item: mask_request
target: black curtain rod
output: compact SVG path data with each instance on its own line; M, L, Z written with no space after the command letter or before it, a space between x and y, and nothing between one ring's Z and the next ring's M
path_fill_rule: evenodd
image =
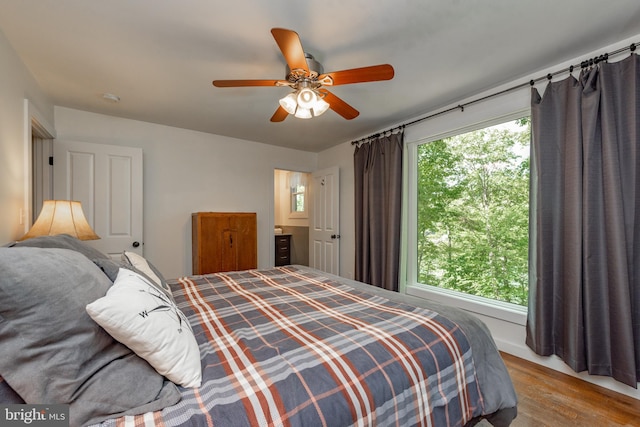
M425 120L433 118L450 112L459 110L463 112L465 107L506 93L520 89L526 86L533 86L538 82L545 80L551 80L554 76L568 72L572 73L575 68L579 67L582 69L591 67L601 62L606 62L611 57L627 51L634 52L640 43L632 43L630 46L618 49L612 52L603 54L583 61L579 64L573 65L560 70L532 80L516 85L495 93L490 94L468 102L438 112L412 121L391 129L393 130L416 124ZM369 137L359 139L351 142L352 146L368 139L378 137L388 131L384 131L373 135Z
M357 145L361 143L363 143L369 140L378 138L382 136L388 132L393 133L397 131L404 130L405 125L403 124L375 134L356 140L351 142L351 145Z

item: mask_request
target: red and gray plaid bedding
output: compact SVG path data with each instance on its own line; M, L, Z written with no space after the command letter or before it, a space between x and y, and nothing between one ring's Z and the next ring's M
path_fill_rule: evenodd
M106 421L105 425L186 426L340 426L363 425L388 426L461 426L483 413L483 401L477 379L470 344L460 326L434 311L398 302L336 282L315 271L293 267L266 270L256 270L187 277L171 283L177 303L191 322L200 348L203 371L203 385L196 389L183 389L182 402L158 412Z

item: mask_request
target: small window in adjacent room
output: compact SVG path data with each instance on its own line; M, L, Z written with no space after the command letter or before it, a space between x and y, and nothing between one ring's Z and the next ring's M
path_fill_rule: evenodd
M305 173L291 172L289 175L290 201L290 211L289 218L308 218L307 209L307 181Z

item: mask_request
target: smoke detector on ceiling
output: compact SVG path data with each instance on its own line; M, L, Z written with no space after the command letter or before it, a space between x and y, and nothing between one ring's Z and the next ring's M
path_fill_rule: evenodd
M120 101L120 97L114 94L110 93L104 93L103 95L103 99L104 99L111 102L116 103Z

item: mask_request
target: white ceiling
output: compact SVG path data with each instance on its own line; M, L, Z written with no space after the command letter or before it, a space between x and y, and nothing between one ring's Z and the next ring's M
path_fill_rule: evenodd
M636 0L330 0L316 2L300 0L0 0L0 30L56 105L316 152L346 141L355 140L408 121L469 96L636 35L640 34L640 2ZM331 91L361 112L356 119L348 121L331 111L309 121L289 117L281 124L269 121L288 87L213 88L213 79L284 79L285 62L269 30L275 26L298 31L305 50L322 63L326 72L387 63L396 68L394 80L331 87ZM114 93L122 99L118 104L103 100L102 93Z

